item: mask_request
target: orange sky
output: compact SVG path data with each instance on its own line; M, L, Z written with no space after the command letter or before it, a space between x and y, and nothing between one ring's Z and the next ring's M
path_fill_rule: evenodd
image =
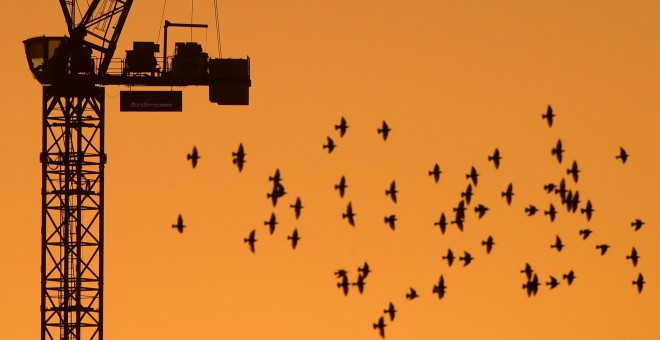
M579 4L569 1L417 1L219 1L223 56L252 58L250 107L221 107L208 102L207 88L185 88L183 113L118 112L119 87L106 88L106 147L105 338L110 339L379 339L372 325L392 301L399 312L386 328L386 339L505 339L554 338L651 339L660 334L660 265L657 198L660 140L658 93L660 89L660 4L654 1L590 1ZM0 142L4 156L1 180L4 232L0 240L0 300L5 308L0 323L4 338L33 340L39 336L40 273L41 89L28 70L21 41L32 36L65 34L65 25L57 0L38 0L32 6L17 2L2 7L1 56L5 71L0 93L6 106L0 118ZM526 217L523 208L531 203L544 210L559 199L543 192L543 185L563 178L595 207L593 219L567 213L563 205L554 223L541 215ZM115 56L121 58L134 41L156 40L162 9L160 1L135 1ZM468 182L464 177L473 165L481 174L462 234L453 224L443 236L433 224L443 211L449 218ZM552 292L544 286L530 299L521 288L526 279L519 272L528 261L544 282L574 269L577 278L571 287L564 281ZM344 267L355 280L358 266L367 260L373 271L361 296L354 287L346 298L337 288L333 272ZM267 178L279 167L288 193L274 209L265 194L272 188ZM164 18L178 22L190 21L190 1L170 0ZM195 1L194 22L214 24L212 1ZM449 247L456 253L468 251L476 258L468 267L440 260ZM214 29L193 34L217 58ZM240 142L246 148L247 162L241 174L230 161ZM357 214L355 229L340 218L350 200ZM549 152L560 137L567 152L559 165ZM448 289L442 301L430 293L442 273ZM581 167L579 183L574 185L565 172L574 159ZM194 171L184 157L196 145L202 158ZM558 117L551 129L540 117L550 103ZM497 146L504 157L498 171L486 158ZM275 211L280 224L272 237L263 223ZM344 174L350 187L342 200L333 187ZM385 119L393 130L385 143L375 131ZM255 228L258 241L253 255L242 241ZM294 252L285 238L296 227L302 239ZM392 180L397 181L398 204L383 195ZM510 208L499 194L512 182L515 194ZM170 227L180 212L188 228L181 235ZM344 139L333 128L344 115L350 127ZM642 258L636 269L625 257L634 245ZM438 185L426 174L437 162L443 171ZM625 165L613 158L621 145L632 155ZM477 219L472 209L479 202L491 208L483 219ZM641 271L647 283L640 295L631 283ZM298 221L289 207L300 196L304 208ZM329 135L339 145L331 155L321 148ZM491 234L496 244L490 255L479 244ZM383 223L384 215L397 214L396 232ZM549 247L559 234L567 247L560 253ZM404 298L409 286L421 294L414 302ZM583 242L576 231L588 227L595 232ZM629 223L638 217L647 223L635 233ZM603 257L594 247L603 242L612 246ZM189 31L173 33L171 41L189 39Z

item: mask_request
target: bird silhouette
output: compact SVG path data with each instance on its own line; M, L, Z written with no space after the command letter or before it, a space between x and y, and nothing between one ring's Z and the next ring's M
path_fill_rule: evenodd
M480 204L476 206L474 210L478 215L479 218L481 219L489 209L489 208L481 204Z
M580 234L583 238L583 240L585 240L589 237L592 232L590 229L581 229L583 230L579 230L579 236Z
M591 218L594 210L590 201L589 199L586 204L586 207L581 209L581 213L586 215L587 221L590 221Z
M566 183L564 178L562 178L558 186L555 190L555 193L559 195L563 204L566 200L567 192Z
M338 270L334 272L334 274L337 278L341 278L345 276L347 276L348 272L344 269L338 269Z
M255 237L256 230L252 230L248 238L244 238L244 242L248 244L252 253L256 252L255 251L255 243L257 240Z
M447 288L445 284L443 275L441 275L439 279L439 281L437 285L434 285L432 293L433 293L437 294L439 299L442 299L444 296Z
M572 270L568 272L570 273L564 274L562 275L563 279L567 280L567 282L569 286L573 284L572 283L576 278L576 277L573 270Z
M341 198L343 198L345 193L346 188L347 188L345 176L342 176L339 183L334 186L335 190L338 190Z
M633 247L629 256L626 256L626 259L630 259L632 262L634 267L636 267L638 262L639 257L635 247Z
M446 218L444 213L441 213L441 215L439 221L434 223L434 225L439 226L440 229L443 235L445 233L447 225Z
M500 153L498 148L496 148L492 156L488 156L488 161L492 161L496 169L500 168L499 167L501 158Z
M244 148L241 142L237 151L238 152L232 152L233 160L232 159L233 164L237 165L239 172L242 172L242 170L246 161L245 159L246 153L244 152Z
M637 279L638 280L633 281L632 284L637 286L638 293L641 293L643 288L644 283L645 284L643 276L640 272Z
M340 137L343 137L349 127L344 117L341 117L341 119L340 124L336 125L335 126L335 130L339 130L340 134Z
M178 216L177 223L172 225L172 228L176 228L182 234L185 227L185 226L183 223L182 215L180 213Z
M554 221L557 213L553 204L550 204L549 210L548 211L544 211L544 214L549 216L552 223Z
M269 181L271 181L275 183L273 184L278 184L282 181L281 174L279 168L277 168L273 176L269 176Z
M596 249L600 250L600 252L601 256L605 254L609 248L610 246L606 244L599 244L601 245L596 245Z
M535 213L539 210L533 205L529 205L529 206L524 209L524 210L527 215L527 216L531 216L535 215Z
M550 276L550 281L546 282L546 285L550 287L550 289L553 289L559 285L559 281L555 278L556 277Z
M391 302L390 301L388 309L386 309L382 312L385 314L389 315L390 321L393 321L395 317L395 313L398 311L395 308L394 304Z
M301 200L298 196L295 203L295 204L289 206L292 208L293 208L295 213L296 219L299 219L301 212L301 211L303 208L301 201Z
M478 182L478 178L479 174L478 175L477 171L474 166L472 166L470 172L471 173L466 174L466 179L470 179L476 188Z
M362 267L361 267L356 270L364 276L362 277L366 279L366 278L371 272L371 270L367 262L365 261Z
M549 183L544 185L544 189L547 193L551 193L556 189L556 185L553 183Z
M384 120L382 123L382 124L381 128L378 128L377 131L380 134L382 134L383 140L386 141L391 130L388 125Z
M448 249L447 254L447 255L442 257L443 260L447 260L449 268L450 267L451 267L455 258L455 257L451 249Z
M615 156L615 159L621 159L622 163L625 164L629 156L626 151L625 151L623 147L620 147L619 155Z
M406 295L406 299L411 300L415 299L415 298L419 297L419 296L416 291L416 290L411 287L408 294L407 292Z
M201 158L198 153L197 149L194 145L192 152L187 154L187 160L191 160L192 165L193 169L196 168L198 161L199 158Z
M533 271L533 270L530 264L528 263L526 263L525 268L519 272L526 274L527 280L531 280L532 275Z
M510 205L512 200L513 195L514 195L512 187L512 183L509 183L507 190L501 193L501 196L506 198L506 201L508 205Z
M526 291L528 296L531 297L532 295L536 295L538 291L539 282L537 274L534 274L532 279L527 281L527 283L523 284L522 287Z
M355 226L355 223L354 218L356 214L353 212L352 203L350 202L348 202L346 210L346 213L343 213L342 216L343 219L347 219L349 223L351 226Z
M461 197L463 197L466 205L469 205L471 201L471 197L473 196L472 185L473 184L468 184L468 185L465 191L461 193Z
M491 251L494 244L495 245L494 240L493 242L493 237L489 235L489 236L486 241L482 240L481 243L482 245L486 247L486 251L488 255Z
M287 236L287 240L291 240L292 246L293 249L295 250L299 240L300 240L300 238L297 229L294 229L294 230L291 236Z
M386 190L385 193L386 196L390 196L393 202L396 203L397 203L397 197L396 182L394 181L392 181L390 185L389 189Z
M269 230L271 235L274 233L276 226L277 222L278 223L276 219L275 213L271 213L270 219L269 220L264 222L264 226L265 225L269 226Z
M631 226L635 228L635 231L637 231L646 223L639 219L637 219L631 223Z
M378 321L378 322L373 324L373 328L378 330L379 334L383 339L385 336L384 330L387 325L385 324L384 320L385 319L381 316Z
M273 187L271 192L266 194L267 198L271 199L271 201L274 207L277 205L278 199L286 194L286 192L284 186L279 182L274 182Z
M556 248L558 252L561 252L564 246L559 236L557 234L556 239L554 244L549 247L553 248Z
M359 293L362 294L366 283L364 280L365 280L365 276L364 276L361 274L359 274L356 282L352 283L353 286L357 286L358 288Z
M337 282L337 287L340 288L342 288L342 290L345 296L348 294L350 284L347 275L342 275L341 277L342 281L338 283Z
M562 147L562 143L560 138L557 142L556 146L551 150L551 154L556 156L556 160L557 159L559 163L562 163L564 149Z
M474 258L471 255L471 254L466 251L464 251L464 256L459 257L459 260L464 262L464 267L470 264Z
M438 183L440 176L442 172L440 169L439 165L436 163L431 171L428 172L429 176L432 176L435 181L435 183Z
M545 119L547 122L549 127L552 127L553 122L555 115L553 112L552 108L549 104L548 106L545 114L542 114L542 119Z
M385 217L384 218L384 223L388 224L391 229L394 230L395 230L396 215L393 214Z
M336 145L332 139L331 137L327 136L327 143L322 146L324 149L328 149L328 153L332 153L336 146Z
M567 173L568 175L572 175L572 177L575 183L579 182L578 181L578 175L580 171L578 168L577 162L575 161L573 161L571 168L567 169Z

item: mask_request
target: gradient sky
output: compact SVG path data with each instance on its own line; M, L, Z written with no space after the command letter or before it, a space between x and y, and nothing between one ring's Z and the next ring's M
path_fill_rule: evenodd
M660 239L657 174L660 170L660 24L660 3L653 1L281 1L219 1L223 57L251 57L251 104L246 107L221 107L208 102L206 87L185 88L183 113L118 112L120 86L106 88L105 321L106 339L379 339L372 325L391 301L399 312L386 328L386 339L557 339L654 339L660 334ZM6 106L0 117L0 143L4 157L1 180L4 231L0 240L0 300L5 308L0 323L4 339L34 339L39 337L40 269L41 89L28 70L21 40L38 35L63 35L66 30L57 0L4 3L0 16L1 61L5 68L0 94ZM531 203L544 210L559 199L542 191L544 184L565 178L596 209L591 221L562 207L554 223L542 214L527 218L522 209ZM155 41L159 33L162 1L135 1L115 56L123 57L134 41ZM481 174L462 234L453 224L444 236L433 224L444 211L449 217L468 183L465 176L473 165ZM544 282L574 269L577 278L571 287L563 281L552 292L544 286L532 299L520 288L526 278L519 272L529 261ZM346 268L353 280L365 260L373 268L362 296L354 288L346 297L336 288L335 269ZM272 188L267 178L279 167L287 193L275 209L265 195ZM190 22L190 1L169 0L164 17L174 22ZM212 1L195 1L194 22L214 24ZM467 268L440 260L449 247L457 254L467 250L476 258ZM193 32L211 56L218 57L214 29ZM248 160L241 174L230 161L240 142L244 145ZM559 165L549 152L560 137L565 146L564 162ZM350 200L357 214L355 229L340 218ZM573 159L581 166L580 181L575 185L565 174ZM448 291L442 301L430 293L442 274ZM184 157L196 145L202 158L194 171ZM557 116L551 129L540 117L550 103ZM342 200L333 187L344 174L350 187ZM274 211L280 223L271 237L263 223ZM384 119L393 128L386 143L375 131ZM498 171L486 158L498 147L504 159ZM255 228L258 241L254 255L242 241ZM383 194L393 179L400 193L396 204ZM285 237L296 227L302 238L295 252ZM344 139L333 129L343 115L350 126ZM642 258L636 269L625 257L634 245ZM499 195L512 182L515 194L511 207ZM443 171L438 185L426 174L437 162ZM180 212L188 227L182 235L171 228ZM631 283L641 271L647 283L640 295ZM480 202L491 209L480 221L471 209ZM496 244L489 256L479 243L492 234ZM300 196L304 207L299 221L289 206ZM621 145L631 154L625 166L614 158ZM388 214L397 214L397 231L390 230L382 221ZM328 135L339 145L331 155L321 148ZM549 247L559 234L567 247L560 253ZM404 296L410 286L416 288L421 298L409 302ZM189 31L173 33L170 42L190 39ZM638 217L647 223L635 233L629 223ZM577 230L588 227L595 233L581 241ZM612 246L603 257L594 247L603 242Z

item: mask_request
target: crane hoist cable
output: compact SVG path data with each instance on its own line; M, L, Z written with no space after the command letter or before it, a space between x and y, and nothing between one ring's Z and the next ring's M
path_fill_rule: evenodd
M214 10L215 16L216 36L218 47L218 53L220 58L222 58L221 42L220 37L220 24L219 19L218 4L218 0L214 0L214 6L215 6Z
M161 20L159 26L158 36L156 40L157 43L161 42L160 41L160 36L164 21L164 15L167 2L167 0L164 0L163 10L162 11Z

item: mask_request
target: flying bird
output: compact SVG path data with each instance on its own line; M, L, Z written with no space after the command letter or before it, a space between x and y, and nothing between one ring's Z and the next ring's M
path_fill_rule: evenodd
M451 249L448 249L447 255L442 257L443 260L447 260L449 268L450 267L451 267L455 258L455 257Z
M378 321L378 322L373 324L373 328L378 330L379 331L379 335L383 338L385 337L384 328L387 326L384 321L384 318L381 316Z
M476 170L474 166L472 166L471 169L470 173L466 174L466 179L470 179L476 188L477 185L479 175Z
M237 151L238 152L232 152L233 160L233 164L237 165L239 172L242 172L243 166L244 166L246 153L244 152L244 148L241 142Z
M326 149L326 148L328 149L328 153L333 153L331 152L335 149L336 145L332 139L332 138L328 136L327 139L327 143L323 145L323 148Z
M480 204L474 209L476 213L477 213L479 218L481 219L489 209L489 208L481 204Z
M591 203L590 200L588 200L586 206L586 207L581 209L581 213L586 215L587 219L587 221L590 221L593 211L594 211Z
M556 189L556 185L553 183L549 183L544 185L544 189L547 193L551 193Z
M349 223L351 226L355 226L354 218L356 214L353 211L352 204L353 203L349 202L346 209L346 213L343 213L342 216L343 219L347 219Z
M406 299L411 300L415 299L415 298L419 297L419 296L416 291L416 290L411 287L409 293L406 293Z
M512 187L512 183L509 183L509 184L506 191L501 193L501 196L506 198L507 204L510 205L512 200L512 196L514 195Z
M366 283L364 280L365 278L366 277L361 274L359 274L356 282L352 283L352 285L357 286L360 294L362 294Z
M522 285L522 289L526 290L528 296L531 297L532 295L536 295L538 291L539 282L537 274L534 274L532 279L527 281L527 283Z
M439 226L440 230L442 233L443 234L445 233L447 225L446 218L444 213L441 213L441 215L439 221L434 223L434 225Z
M341 198L343 198L345 193L345 189L347 188L345 176L342 176L339 183L334 186L335 190L338 190Z
M471 255L471 254L466 251L464 251L464 256L460 257L459 258L460 261L464 261L464 267L470 264L474 258Z
M194 145L192 152L187 154L187 160L191 160L192 165L193 169L196 168L197 162L198 164L198 159L201 158L198 153L197 149Z
M633 247L629 256L626 256L626 259L630 259L632 261L634 268L637 265L639 257L638 255L635 247Z
M549 216L552 223L555 219L557 211L555 209L554 205L552 204L551 203L548 211L544 211L544 214Z
M342 289L345 296L348 294L349 286L350 286L348 277L346 276L348 275L343 275L342 277L341 275L342 281L339 283L337 283L337 287Z
M556 190L555 188L555 193L559 195L563 203L564 202L566 201L567 192L566 183L564 178L562 178Z
M580 171L576 162L577 161L573 161L571 168L567 169L567 173L568 175L572 175L572 177L575 183L579 182L578 181L578 175Z
M383 140L386 141L391 130L388 125L384 120L382 123L382 127L377 129L378 134L382 134Z
M286 194L286 192L284 186L279 182L274 182L274 184L271 192L266 194L267 198L271 199L272 203L274 207L277 205L278 199Z
M592 230L588 229L581 229L583 230L579 230L579 236L580 234L583 238L583 240L585 240L589 237L592 232Z
M559 163L562 163L563 156L563 152L566 151L562 149L562 143L560 138L557 142L556 146L551 150L551 154L556 156L557 159Z
M605 254L609 248L610 246L606 244L599 244L601 245L596 245L596 249L600 250L601 256Z
M642 274L640 273L638 276L637 280L633 281L632 284L637 286L638 293L641 293L644 283L645 285L644 279Z
M439 279L439 281L437 285L434 285L432 293L437 293L439 299L442 299L444 296L447 288L445 284L443 275L441 275Z
M492 236L489 236L486 241L482 240L481 243L482 245L486 247L487 254L489 254L491 252L493 245L495 245L494 241Z
M339 130L340 134L340 137L342 137L345 135L346 131L349 127L344 117L342 117L340 123L341 124L335 125L335 130Z
M174 224L173 223L172 228L176 228L180 233L183 233L183 228L184 230L185 226L183 223L182 215L180 213L177 220L177 224Z
M279 168L277 168L273 176L269 176L269 181L275 182L273 183L275 184L279 184L281 181L282 180L281 175Z
M362 267L357 269L358 272L362 274L363 278L367 279L366 278L369 274L371 271L369 266L367 262L365 261Z
M555 118L555 114L554 114L551 106L549 105L548 104L547 110L545 114L542 114L542 119L546 119L547 122L549 127L552 127L554 116Z
M388 224L391 229L394 230L395 230L396 215L393 214L385 217L384 218L384 223Z
M639 219L637 219L631 223L631 226L635 228L635 231L637 231L646 223Z
M472 185L473 184L468 184L468 185L465 191L461 193L461 197L464 197L465 203L465 204L469 205L471 201L471 197L473 196Z
M428 172L429 176L432 176L436 183L438 183L440 176L442 172L440 169L439 165L436 163L434 167L431 171Z
M562 248L563 250L564 245L561 240L559 236L557 234L556 239L554 244L549 247L554 248L556 248L558 252L561 252Z
M344 269L338 269L338 270L334 272L334 274L337 278L341 278L348 275L347 271Z
M293 250L294 248L295 250L297 245L300 238L297 229L294 229L294 230L291 236L287 236L287 240L291 240Z
M550 281L545 283L548 286L550 286L550 289L553 289L559 285L559 281L555 278L556 277L550 276Z
M244 238L244 242L249 244L250 249L253 254L255 251L255 243L257 240L255 237L256 230L252 230L248 238Z
M390 321L393 321L395 317L395 313L398 311L395 308L395 307L391 301L387 310L386 308L383 312L385 314L389 315L390 319Z
M625 164L629 156L626 152L623 147L620 147L619 155L615 156L615 159L621 159L622 163Z
M528 263L526 263L525 268L519 272L526 274L527 280L530 280L532 276L533 270L530 264Z
M278 223L276 219L275 213L271 213L270 219L268 221L264 221L264 225L265 225L269 226L269 230L271 235L274 233L276 226L277 222Z
M563 274L563 279L567 280L568 285L570 286L576 277L573 270L572 270L567 274Z
M390 196L393 202L396 203L397 203L397 195L396 195L398 191L396 189L396 182L394 181L392 181L389 188L385 192L386 196Z
M295 204L289 206L294 209L295 215L297 220L300 217L301 211L303 208L301 201L299 197L297 197Z
M529 216L535 215L535 214L538 210L534 205L530 205L524 209L524 210L528 217Z
M496 148L492 156L488 156L488 161L492 161L493 162L496 169L500 168L499 167L500 162L501 158L500 153L498 148Z

